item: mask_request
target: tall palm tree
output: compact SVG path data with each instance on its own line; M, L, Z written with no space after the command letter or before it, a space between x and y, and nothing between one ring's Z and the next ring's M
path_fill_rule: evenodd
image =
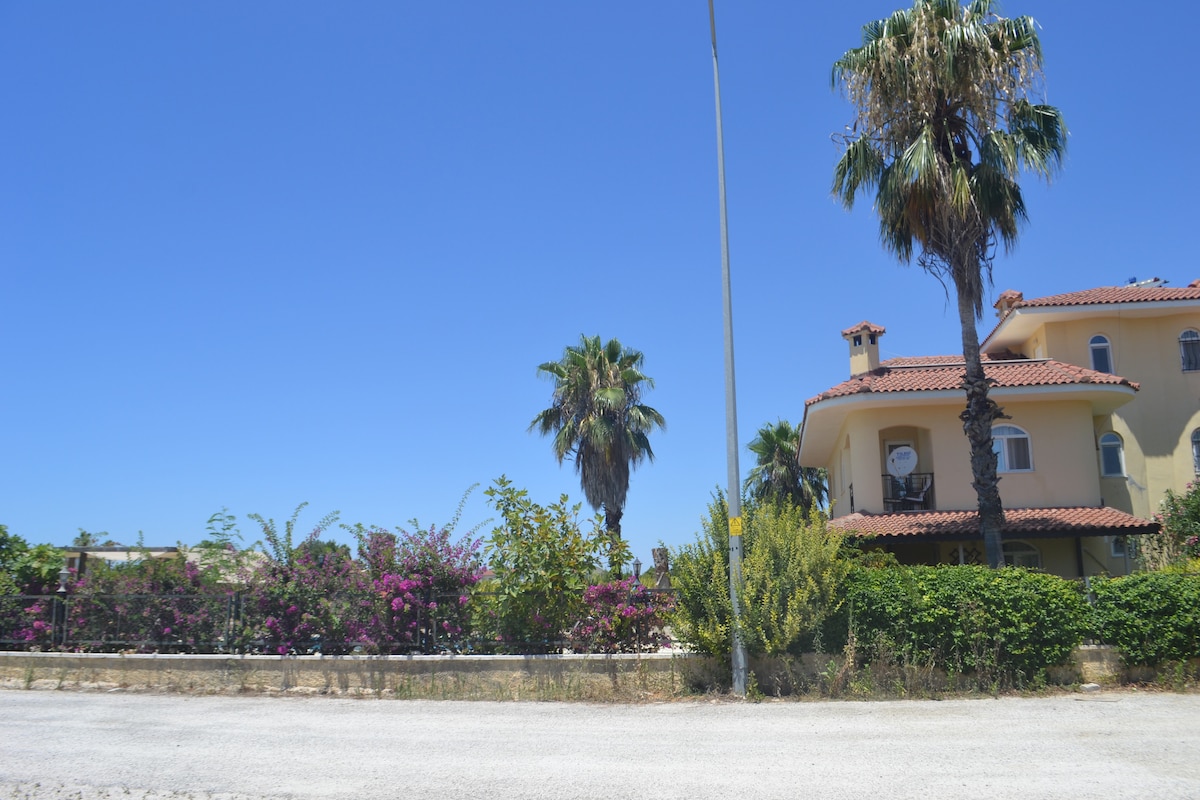
M962 335L967 403L961 417L969 443L973 483L978 499L981 531L990 566L1002 565L1001 527L1004 521L990 429L995 420L1006 416L988 395L988 382L981 364L976 323L982 316L984 285L989 285L996 244L1011 248L1027 215L1017 178L1023 170L1048 180L1061 165L1068 134L1058 108L1038 103L1043 54L1032 17L1002 18L995 12L993 0L975 0L964 7L956 0L916 0L913 6L864 26L862 46L848 51L833 65L833 83L842 87L856 108L855 122L843 139L845 150L836 168L833 190L849 209L859 192L873 186L883 244L907 263L919 246L918 265L954 287Z
M826 474L824 469L801 466L799 462L800 427L793 428L789 422L781 420L774 424L765 424L759 429L755 438L749 443L748 448L757 458L756 466L752 468L744 485L745 491L757 500L778 500L789 499L806 513L816 506L822 506L827 496Z
M653 460L654 455L647 435L655 428L665 428L664 418L658 411L640 402L643 392L653 387L653 380L640 371L644 357L640 351L626 348L616 338L602 344L600 337L581 336L579 345L566 347L561 360L541 364L537 371L555 381L551 405L536 416L528 428L553 437L553 451L560 464L571 455L587 501L597 511L603 509L606 529L614 544L619 540L631 469L645 459ZM609 563L615 575L619 573L620 564Z

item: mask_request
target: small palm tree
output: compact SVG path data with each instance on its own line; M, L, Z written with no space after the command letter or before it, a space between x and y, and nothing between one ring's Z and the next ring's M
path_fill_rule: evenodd
M1048 179L1062 164L1067 132L1058 108L1035 102L1042 72L1042 55L1035 22L1031 17L1003 18L994 13L994 0L974 0L964 7L956 0L916 0L914 5L863 27L863 46L847 51L833 66L833 84L842 86L857 110L854 125L844 138L845 150L835 170L834 193L850 208L859 192L873 186L882 242L904 262L908 262L919 247L918 264L954 287L962 335L967 405L961 416L969 443L973 482L978 498L981 530L990 566L1002 565L1001 530L1003 519L990 426L1005 414L988 396L988 382L981 364L976 321L981 318L985 284L989 284L996 244L1012 247L1027 213L1016 177L1024 170Z
M640 402L643 391L653 387L653 380L640 371L644 357L641 352L624 347L616 338L602 344L600 337L581 336L579 345L566 347L561 360L541 364L537 371L555 381L551 405L536 416L528 428L553 437L553 451L560 464L569 456L573 458L587 502L597 511L603 510L606 529L614 546L619 542L623 512L632 469L644 459L654 460L648 434L655 428L665 428L664 418L658 411ZM609 564L615 575L619 574L620 563Z
M827 497L826 473L824 469L800 466L799 451L801 429L781 420L774 424L765 424L759 429L755 438L749 443L748 448L756 457L758 463L751 469L743 490L756 500L779 500L790 499L793 504L804 512L823 505Z

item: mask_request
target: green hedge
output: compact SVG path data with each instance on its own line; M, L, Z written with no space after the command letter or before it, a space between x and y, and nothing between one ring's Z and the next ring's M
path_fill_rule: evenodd
M1089 610L1076 584L1053 575L1012 568L997 570L971 566L907 567L856 568L847 580L844 610L826 627L826 646L844 643L853 632L856 654L862 661L895 661L903 664L930 665L955 673L974 675L981 684L1025 685L1037 678L1045 668L1066 662L1088 628Z
M1093 636L1101 642L1117 647L1127 665L1154 665L1200 657L1200 575L1168 572L1149 572L1108 579L1093 579L1092 586L1096 602L1093 611Z

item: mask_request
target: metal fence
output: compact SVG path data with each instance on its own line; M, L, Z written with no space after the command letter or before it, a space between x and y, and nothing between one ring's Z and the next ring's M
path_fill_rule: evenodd
M317 633L282 641L270 635L264 616L254 608L253 599L241 592L201 595L67 594L0 596L0 649L100 652L319 654L531 654L560 652L578 646L566 630L552 635L518 637L499 635L487 618L498 593L476 591L465 608L457 596L429 596L405 618L404 630L392 630L384 626L371 629L361 623L370 613L361 607L361 598L325 598L353 623L347 627L368 635L340 637ZM644 590L644 596L660 603L675 595L670 590ZM629 646L640 648L643 644L635 639Z

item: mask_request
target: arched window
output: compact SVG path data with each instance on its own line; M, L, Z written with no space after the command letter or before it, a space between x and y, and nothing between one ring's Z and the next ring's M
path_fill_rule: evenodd
M1190 329L1184 331L1179 338L1182 367L1182 371L1200 371L1200 333Z
M1102 335L1096 335L1091 338L1089 344L1090 348L1092 369L1104 373L1112 373L1112 368L1111 347L1108 339Z
M1192 451L1195 474L1200 475L1200 428L1194 430L1191 436Z
M1002 547L1005 566L1023 567L1037 569L1041 569L1041 559L1040 552L1027 542L1019 541L1009 541L1003 543Z
M1022 429L1013 425L998 425L993 428L993 448L997 455L997 472L1011 472L1032 471L1032 465L1030 441L1028 434Z
M1100 437L1099 444L1101 463L1101 475L1107 477L1123 477L1125 473L1123 455L1123 443L1121 437L1115 433L1109 432Z

